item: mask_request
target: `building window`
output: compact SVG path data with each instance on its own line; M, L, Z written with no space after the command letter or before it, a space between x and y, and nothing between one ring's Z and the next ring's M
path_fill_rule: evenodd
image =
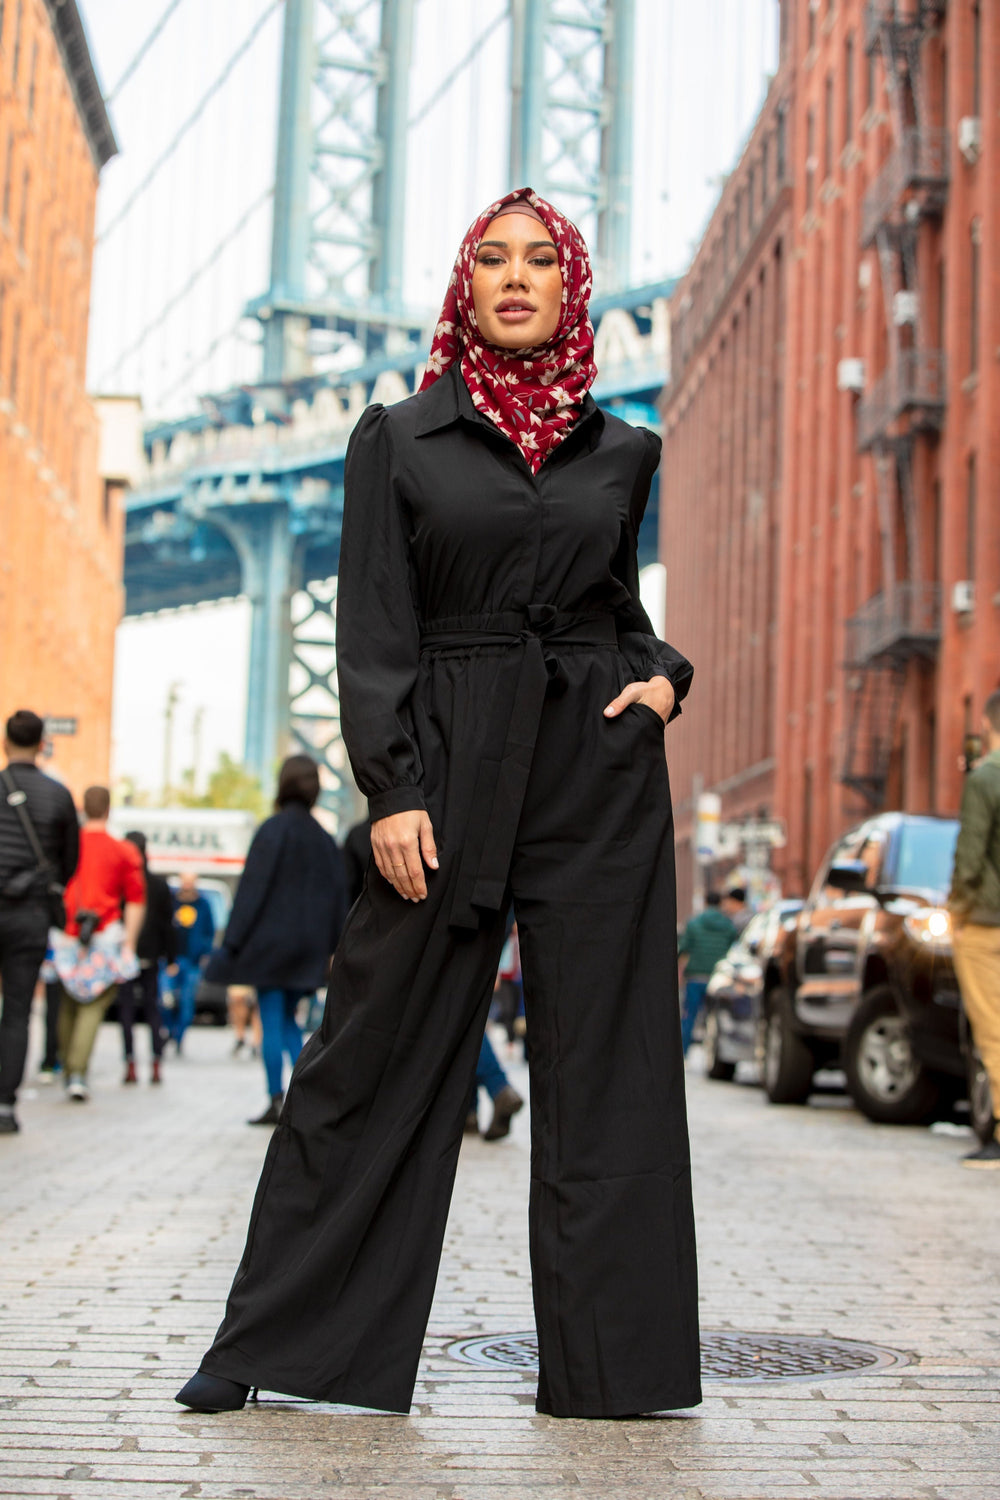
M816 120L815 109L811 108L808 113L807 120L806 171L806 203L807 209L811 209L814 202L814 182L817 165L815 153Z
M2 219L4 223L9 223L10 200L11 194L13 159L13 145L14 141L13 132L8 134L3 184L2 213Z
M817 36L817 28L816 23L818 0L809 0L808 19L808 51L812 52L816 46Z
M766 134L762 142L761 159L761 194L762 206L766 207L768 201L769 191L770 140L770 136Z
M973 37L973 89L972 114L977 117L981 116L982 106L982 16L980 2L976 0L972 7Z
M845 46L845 101L844 140L845 146L852 141L854 132L855 106L855 47L854 34L850 33L846 39Z
M825 85L825 114L824 127L825 131L824 150L824 178L831 178L833 171L834 149L834 81L832 73L827 73Z
M967 467L966 520L966 568L965 575L967 580L974 580L976 575L977 488L977 456L973 452L969 457Z
M16 405L19 368L21 325L21 314L19 309L15 314L12 333L12 349L10 379L10 395L12 400Z
M16 13L12 71L12 82L16 88L18 78L22 32L23 10L23 0L18 0Z
M776 177L778 185L783 185L786 177L787 161L787 137L786 106L782 105L778 112L776 134Z
M33 119L35 110L37 79L38 45L36 41L33 45L29 78L29 90L27 111L29 120Z
M30 172L26 167L22 179L22 191L17 241L19 249L23 251L25 247L27 224L28 203L31 181Z
M969 344L970 352L969 365L970 373L976 373L979 368L980 344L980 292L981 270L981 219L975 218L971 227L970 264L970 315Z
M868 57L866 80L866 111L870 111L875 107L876 93L876 78L877 58L875 52L871 52Z

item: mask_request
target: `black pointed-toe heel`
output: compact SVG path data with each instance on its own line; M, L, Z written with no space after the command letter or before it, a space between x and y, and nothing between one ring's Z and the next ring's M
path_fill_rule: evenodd
M251 1390L250 1386L199 1372L184 1385L175 1398L178 1403L198 1412L211 1413L242 1410L246 1403Z

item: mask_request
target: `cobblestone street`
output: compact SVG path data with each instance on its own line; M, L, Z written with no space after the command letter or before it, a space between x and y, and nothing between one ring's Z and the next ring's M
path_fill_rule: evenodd
M853 1340L894 1352L867 1372L751 1381L709 1376L699 1412L620 1422L554 1421L534 1414L530 1346L501 1339L532 1331L526 1224L528 1111L505 1143L466 1143L413 1413L406 1419L268 1397L239 1414L207 1417L181 1411L172 1400L214 1331L239 1250L266 1136L243 1123L264 1102L262 1069L231 1060L229 1032L196 1029L161 1090L120 1087L117 1027L104 1026L95 1066L93 1103L71 1107L54 1088L29 1087L20 1110L23 1133L0 1141L1 1494L87 1500L509 1500L807 1500L1000 1500L1000 1277L1000 1175L959 1170L969 1140L940 1132L872 1127L833 1094L802 1109L769 1108L756 1088L705 1082L695 1061L689 1074L705 1332ZM834 1351L759 1341L760 1375L778 1348L782 1374L834 1356ZM728 1368L733 1342L705 1337L708 1370ZM469 1340L492 1340L493 1363L473 1364Z

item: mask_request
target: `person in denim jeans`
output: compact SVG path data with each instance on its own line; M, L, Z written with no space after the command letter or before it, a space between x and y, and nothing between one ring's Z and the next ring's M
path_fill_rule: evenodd
M190 874L183 874L173 897L174 905L173 925L176 942L176 975L173 982L173 1008L166 1013L167 1030L179 1054L184 1034L194 1018L196 994L203 969L213 949L216 931L210 905L206 897L199 892L196 878Z
M722 958L739 935L736 925L721 909L721 898L718 892L709 891L705 899L705 909L690 919L686 925L679 944L678 953L682 968L683 988L681 1015L682 1042L685 1056L690 1046L697 1018L700 1012L708 982L715 964Z

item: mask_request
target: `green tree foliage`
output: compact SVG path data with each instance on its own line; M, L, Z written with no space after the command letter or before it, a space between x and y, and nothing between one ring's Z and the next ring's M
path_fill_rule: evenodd
M225 752L221 752L216 768L209 775L206 793L197 793L193 787L193 771L183 773L183 786L175 791L171 800L178 806L223 809L236 809L250 811L263 818L269 810L268 802L258 778Z

